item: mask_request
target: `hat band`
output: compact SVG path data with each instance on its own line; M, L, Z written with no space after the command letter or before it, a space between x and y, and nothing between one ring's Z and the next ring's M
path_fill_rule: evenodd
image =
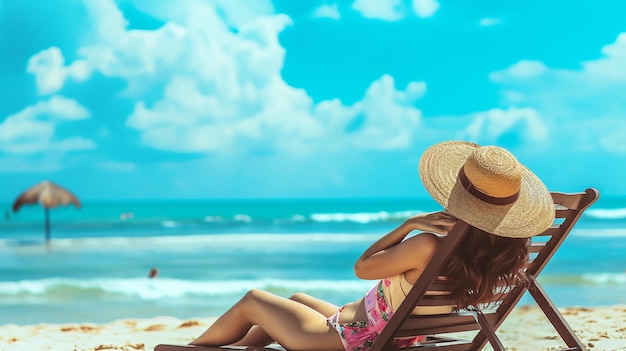
M519 195L519 191L514 194L507 197L494 197L486 194L482 192L474 186L465 173L463 166L459 172L458 177L461 183L465 190L478 199L493 205L506 205L514 203L518 199Z

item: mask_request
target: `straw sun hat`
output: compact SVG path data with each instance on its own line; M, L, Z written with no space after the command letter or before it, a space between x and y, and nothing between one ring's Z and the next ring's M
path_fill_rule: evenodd
M524 166L509 151L497 146L482 146L468 142L450 141L433 145L424 152L419 162L419 172L423 185L433 198L454 216L477 228L499 236L519 238L525 238L541 233L550 227L554 220L554 204L550 193L540 179Z

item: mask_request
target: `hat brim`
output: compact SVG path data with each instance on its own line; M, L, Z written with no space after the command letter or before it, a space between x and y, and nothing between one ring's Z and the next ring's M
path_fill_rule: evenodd
M459 171L473 151L480 146L473 143L458 141L451 141L437 144L432 146L425 151L420 160L419 167L419 174L424 186L431 196L442 206L453 215L471 225L492 234L505 237L524 238L539 234L546 230L553 224L555 212L553 199L549 191L537 176L525 167L518 199L514 203L507 205L494 205L483 201L470 194L460 183L458 177Z

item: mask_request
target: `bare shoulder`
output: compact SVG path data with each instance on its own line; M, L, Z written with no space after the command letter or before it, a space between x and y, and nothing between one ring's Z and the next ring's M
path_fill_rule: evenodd
M411 259L413 268L405 273L406 279L413 285L437 251L439 243L439 237L431 233L424 232L410 238L405 241L413 252Z
M408 239L404 241L407 245L411 246L411 249L417 251L423 255L426 256L432 255L437 249L439 242L438 237L434 234L426 232L423 232Z
M427 232L423 232L421 233L416 235L406 240L408 242L412 242L413 245L421 245L435 249L439 243L439 239L437 235L432 233Z

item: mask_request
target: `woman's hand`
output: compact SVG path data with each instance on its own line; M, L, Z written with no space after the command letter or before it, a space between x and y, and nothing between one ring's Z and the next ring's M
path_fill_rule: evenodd
M425 231L444 235L449 232L456 222L456 218L447 212L443 211L438 211L440 212L424 213L408 218L406 222L412 230Z
M424 268L436 251L437 239L431 235L417 235L403 241L413 230L424 231L440 234L447 234L456 222L456 218L446 212L435 212L416 215L408 219L399 226L373 243L357 260L354 267L357 277L364 279L378 279L382 277L387 277L411 270Z

